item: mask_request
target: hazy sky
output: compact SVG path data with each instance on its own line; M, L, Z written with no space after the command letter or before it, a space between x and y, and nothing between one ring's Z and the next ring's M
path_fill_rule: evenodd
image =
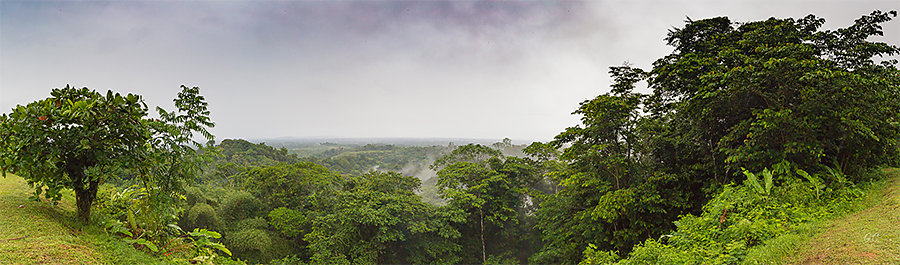
M13 106L48 97L50 89L69 85L143 95L148 105L169 108L181 84L200 87L211 108L217 138L324 137L452 137L530 140L548 140L567 127L578 124L578 117L571 115L581 101L609 91L608 67L627 61L644 68L671 51L662 40L669 29L683 26L685 18L700 19L725 15L739 22L815 14L826 19L825 28L843 27L876 9L887 10L900 8L896 0L876 1L524 1L506 2L454 1L64 1L4 1L0 1L0 112L8 113ZM900 20L886 23L884 41L900 45Z

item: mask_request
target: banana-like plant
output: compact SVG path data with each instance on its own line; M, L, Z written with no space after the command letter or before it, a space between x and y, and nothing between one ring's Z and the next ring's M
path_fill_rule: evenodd
M769 195L773 186L773 173L767 167L758 174L763 176L764 183L765 187L760 183L759 178L757 175L741 167L743 175L747 176L747 180L754 189L759 193L763 195Z
M802 176L808 180L811 184L813 184L816 194L816 199L819 199L819 196L821 191L824 187L824 183L818 178L809 174L805 171L797 168L796 173L801 176Z

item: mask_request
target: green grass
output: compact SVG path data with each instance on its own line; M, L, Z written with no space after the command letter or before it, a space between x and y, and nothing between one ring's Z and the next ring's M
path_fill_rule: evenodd
M799 264L900 264L900 208L900 169L895 169L884 170L888 177L883 188L875 191L879 192L862 203L862 210L825 223L820 231L800 245L796 254L785 258L784 262Z
M28 200L34 190L20 177L8 173L6 177L0 177L0 264L136 264L161 263L161 260L149 254L137 250L115 237L110 236L95 226L85 226L76 221L73 195L71 191L65 193L59 204L54 206L45 200L39 202Z
M900 168L884 169L885 178L879 181L869 182L864 189L867 195L848 205L842 210L847 214L841 214L819 221L804 224L781 236L768 240L762 245L751 249L743 263L748 264L900 264L900 243L897 229L900 223L896 209L900 198Z

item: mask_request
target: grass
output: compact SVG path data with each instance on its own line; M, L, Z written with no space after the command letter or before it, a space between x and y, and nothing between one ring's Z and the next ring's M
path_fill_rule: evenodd
M63 198L56 207L45 201L35 201L27 199L32 195L33 189L19 176L8 174L6 177L0 177L0 264L135 264L158 263L163 261L153 256L137 250L116 237L110 236L95 226L85 226L76 221L74 202L74 196L71 191L64 193Z
M828 216L823 219L806 223L792 229L789 233L767 240L762 244L750 249L743 263L748 264L844 264L852 260L860 260L856 257L840 258L835 259L820 257L819 259L811 258L814 248L822 246L828 250L827 243L845 244L850 238L825 238L837 235L842 235L843 231L836 231L830 230L837 225L848 225L865 226L869 223L848 223L852 217L867 211L879 212L884 210L877 208L891 189L900 188L900 170L895 168L883 170L885 177L880 180L866 183L861 187L866 195L844 205L835 205L837 212L832 216ZM889 222L885 229L892 229Z
M900 174L900 169L895 168L884 171L888 176L885 187L877 194L864 202L863 210L827 222L818 233L801 245L797 254L787 258L783 261L798 264L900 264L900 218Z

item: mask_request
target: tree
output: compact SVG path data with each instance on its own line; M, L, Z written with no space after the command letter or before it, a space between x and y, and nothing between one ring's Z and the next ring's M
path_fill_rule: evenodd
M898 47L883 43L868 41L868 37L882 35L881 25L896 16L896 12L876 11L859 19L850 27L834 30L818 30L825 20L811 15L801 19L774 19L744 23L733 23L725 17L689 22L684 28L672 30L666 39L676 49L673 53L656 61L646 80L654 92L648 103L653 119L667 119L675 124L662 134L688 136L682 142L685 149L692 150L701 160L686 166L696 168L702 162L703 171L714 177L716 183L723 183L734 177L740 177L741 166L755 172L784 160L808 169L820 169L819 165L836 163L852 174L885 162L898 154L899 117L897 110L900 106L900 80L894 59L877 62L873 58L900 54Z
M515 255L524 260L524 255L519 255L518 250L523 248L518 243L528 239L528 235L522 234L519 226L525 214L525 203L529 198L529 189L542 179L533 161L528 159L503 157L500 151L485 146L469 144L458 148L435 162L433 167L438 171L438 193L449 202L445 207L449 210L461 211L467 216L465 220L457 225L463 236L459 238L465 263L487 263L489 259L501 259L505 256Z
M147 108L140 96L131 94L125 96L109 91L104 95L86 88L77 89L67 86L61 89L53 89L49 98L16 107L11 113L0 115L0 160L4 174L9 171L20 175L35 187L35 198L43 192L48 199L59 200L61 189L70 188L75 191L79 219L85 222L89 220L91 207L99 185L109 176L102 171L114 168L133 168L142 172L142 177L151 178L150 174L166 173L165 179L172 179L177 174L166 174L174 172L186 173L199 166L184 168L185 163L170 163L165 172L147 170L165 153L167 158L177 159L185 157L187 150L180 147L191 136L190 130L198 130L211 137L201 126L212 126L207 117L206 104L198 93L198 88L188 88L183 85L175 104L184 115L165 113L161 108L162 120L155 120L147 117ZM175 181L163 182L171 185Z
M566 148L560 158L569 164L559 175L559 192L547 199L541 207L539 226L548 245L534 257L538 263L574 263L581 260L582 250L591 243L598 250L618 250L619 255L626 255L635 241L656 237L668 230L679 215L698 212L703 204L726 184L743 178L741 167L755 172L777 163L815 172L831 164L854 175L883 163L896 162L900 151L900 73L896 68L897 60L875 61L873 57L900 54L900 48L888 44L868 41L868 37L882 35L881 26L898 13L876 11L859 19L851 27L834 30L819 30L824 20L811 15L799 20L789 18L740 23L721 17L687 22L684 27L671 30L665 40L676 49L671 54L657 60L650 72L627 66L610 68L615 81L610 93L585 101L575 113L582 115L582 125L567 129L556 137L553 145ZM645 95L633 93L634 84L645 80L653 94Z
M691 192L700 192L692 189L690 180L679 180L673 175L653 171L651 157L652 151L645 143L653 128L639 115L640 105L645 96L631 92L633 83L644 75L642 71L625 67L613 67L610 72L617 81L612 92L583 102L575 114L581 114L583 125L568 128L557 136L551 144L557 148L567 145L559 158L568 163L554 174L558 184L556 193L547 197L538 211L538 227L542 232L545 244L543 249L532 258L534 263L571 263L579 261L585 247L591 243L603 249L615 249L622 253L627 253L631 246L650 235L658 235L671 227L671 219L690 208L686 200Z
M349 263L353 264L416 263L445 263L449 257L445 254L454 252L454 248L445 244L440 244L441 237L451 237L455 235L444 219L434 215L435 207L421 201L420 197L415 194L415 190L420 186L420 182L416 177L403 176L395 172L373 172L358 176L349 177L332 203L318 207L322 212L315 219L311 231L305 237L313 254L311 262L335 264ZM424 242L417 240L422 238L435 242Z
M308 210L314 208L317 200L323 200L332 196L340 187L340 175L322 166L307 162L301 162L293 164L281 164L273 166L255 167L241 173L235 178L244 180L242 186L258 198L268 203L272 208L285 207L298 210Z
M168 224L175 223L178 210L175 206L183 193L183 183L192 182L203 172L204 166L210 163L215 150L212 146L215 137L207 130L215 125L209 118L209 112L204 97L200 95L198 87L188 87L181 85L182 90L177 95L173 102L177 110L169 112L160 107L156 107L159 119L147 119L151 129L151 137L145 146L147 153L140 166L131 170L138 173L138 177L149 191L152 208L144 215L153 215L158 222L153 223L158 227L152 230L159 231L169 228ZM196 133L205 139L205 145L197 141Z
M61 89L53 89L50 98L33 102L25 106L18 105L11 113L0 116L3 131L0 154L3 158L3 172L10 171L20 175L35 187L35 197L39 196L45 186L47 199L59 200L61 188L70 188L75 191L78 217L85 222L89 220L91 205L95 197L98 186L103 180L101 176L85 174L89 168L127 165L135 165L148 155L144 146L151 136L151 130L145 118L147 109L140 96L129 94L125 96L109 91L104 95L86 88L77 89L67 86Z

